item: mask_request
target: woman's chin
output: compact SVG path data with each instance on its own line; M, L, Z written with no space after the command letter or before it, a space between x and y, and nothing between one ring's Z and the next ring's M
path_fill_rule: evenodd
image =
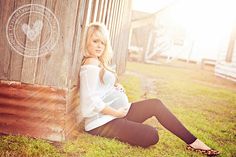
M101 53L96 53L96 56L99 57L103 54Z

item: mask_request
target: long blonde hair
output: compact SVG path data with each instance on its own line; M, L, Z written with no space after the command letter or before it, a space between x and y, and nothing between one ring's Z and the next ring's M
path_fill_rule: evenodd
M109 33L105 25L101 23L96 22L94 23L90 23L86 28L84 37L82 43L82 52L83 54L82 65L85 63L86 59L91 57L87 49L87 44L95 31L99 31L101 35L102 40L105 44L105 48L103 54L99 57L98 58L100 62L100 65L101 69L99 73L100 82L103 83L105 83L104 82L103 78L105 73L105 69L115 74L116 78L116 81L118 81L117 73L109 68L109 64L111 64L111 61L113 53L109 37Z

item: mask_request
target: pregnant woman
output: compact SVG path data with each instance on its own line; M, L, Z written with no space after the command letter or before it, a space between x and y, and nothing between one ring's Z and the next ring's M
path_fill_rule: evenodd
M85 119L85 131L90 134L110 138L114 138L120 141L128 143L135 146L140 146L144 148L148 147L157 143L159 139L157 129L142 122L153 116L168 130L181 139L187 144L187 149L200 152L203 154L215 156L219 154L219 152L209 147L189 132L184 126L165 106L159 99L149 99L131 103L129 102L123 87L118 83L116 73L109 68L109 62L111 58L112 50L109 39L108 32L104 24L99 23L92 23L86 28L85 36L83 40L82 49L83 58L80 73L80 104L82 115Z

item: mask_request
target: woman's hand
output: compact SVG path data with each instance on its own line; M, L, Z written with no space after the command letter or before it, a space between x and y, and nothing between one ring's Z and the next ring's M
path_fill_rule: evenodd
M123 92L125 92L125 90L123 86L121 84L117 83L115 85L116 88Z
M126 116L128 111L123 108L121 108L117 110L118 115L116 116L119 118L125 117Z
M117 110L112 108L108 106L106 106L101 112L102 114L111 115L115 117L121 118L125 116L126 116L126 115L128 111L123 108L121 108Z

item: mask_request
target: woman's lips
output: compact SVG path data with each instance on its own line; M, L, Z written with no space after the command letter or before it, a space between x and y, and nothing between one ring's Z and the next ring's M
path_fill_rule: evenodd
M103 51L101 50L96 50L97 53L101 53Z

